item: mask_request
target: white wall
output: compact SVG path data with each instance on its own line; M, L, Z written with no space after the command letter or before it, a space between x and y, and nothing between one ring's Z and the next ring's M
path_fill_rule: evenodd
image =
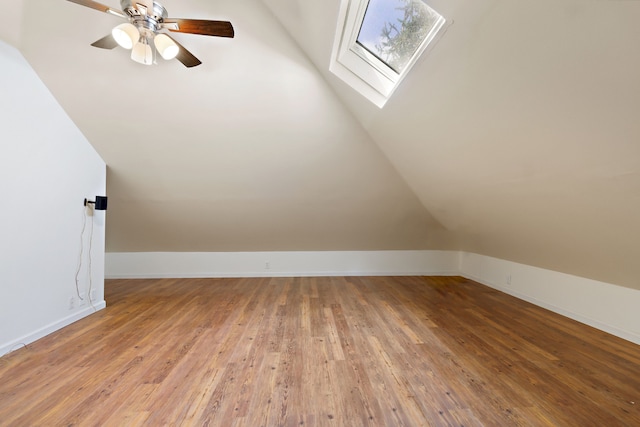
M0 320L0 355L16 349L93 312L104 307L104 246L105 212L85 210L82 202L85 197L93 200L96 195L106 195L106 167L103 161L58 104L20 53L0 40ZM80 264L81 234L84 214L88 214L82 244L84 251L77 283L84 301L78 298L76 287L76 273ZM90 242L91 246L91 282L88 273ZM90 282L94 291L92 304L88 298Z

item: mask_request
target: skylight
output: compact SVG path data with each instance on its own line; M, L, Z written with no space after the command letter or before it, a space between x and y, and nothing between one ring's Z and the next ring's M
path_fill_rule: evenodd
M331 71L378 106L382 108L395 89L430 43L431 44L445 24L444 18L432 9L423 0L342 0L339 19L330 66Z

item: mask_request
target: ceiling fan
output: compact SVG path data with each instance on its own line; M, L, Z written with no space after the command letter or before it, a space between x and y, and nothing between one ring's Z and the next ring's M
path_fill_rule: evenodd
M231 22L191 19L177 19L169 18L166 9L158 2L151 0L120 0L121 10L115 9L92 0L67 0L74 3L126 19L130 22L120 24L113 29L112 33L94 42L92 46L105 49L112 49L119 45L126 49L132 49L131 57L134 61L147 65L153 64L154 48L166 60L175 58L187 67L193 67L201 64L201 61L192 54L164 31L178 32L221 37L234 38L234 30Z

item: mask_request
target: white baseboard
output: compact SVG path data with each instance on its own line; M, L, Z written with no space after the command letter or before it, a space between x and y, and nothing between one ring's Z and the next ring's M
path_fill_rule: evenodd
M7 343L0 344L0 356L1 356L26 346L41 338L67 326L97 311L104 309L107 303L103 300L94 302L92 307L87 307L81 310L77 311L66 317L43 327L31 333Z
M640 291L611 284L512 262L472 253L461 253L461 275L465 277L575 320L640 345Z
M122 278L176 278L199 277L267 277L322 276L413 275L456 275L459 270L459 251L439 251L420 250L416 251L344 251L298 252L245 252L185 253L106 253L105 274L107 279Z

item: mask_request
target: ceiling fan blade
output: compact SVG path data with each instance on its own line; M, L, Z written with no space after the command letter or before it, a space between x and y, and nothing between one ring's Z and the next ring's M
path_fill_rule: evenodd
M173 38L168 35L166 36L172 39L176 44L179 48L179 51L176 57L176 59L182 63L185 66L189 68L197 66L203 63Z
M196 19L170 19L164 19L162 26L170 31L213 36L234 38L234 29L231 22L225 21L198 20Z
M118 46L118 44L111 34L108 35L98 40L91 44L91 46L92 46L104 49L113 49Z
M126 19L127 15L123 12L117 9L114 9L110 7L92 0L68 0L68 1L100 11L118 16Z

